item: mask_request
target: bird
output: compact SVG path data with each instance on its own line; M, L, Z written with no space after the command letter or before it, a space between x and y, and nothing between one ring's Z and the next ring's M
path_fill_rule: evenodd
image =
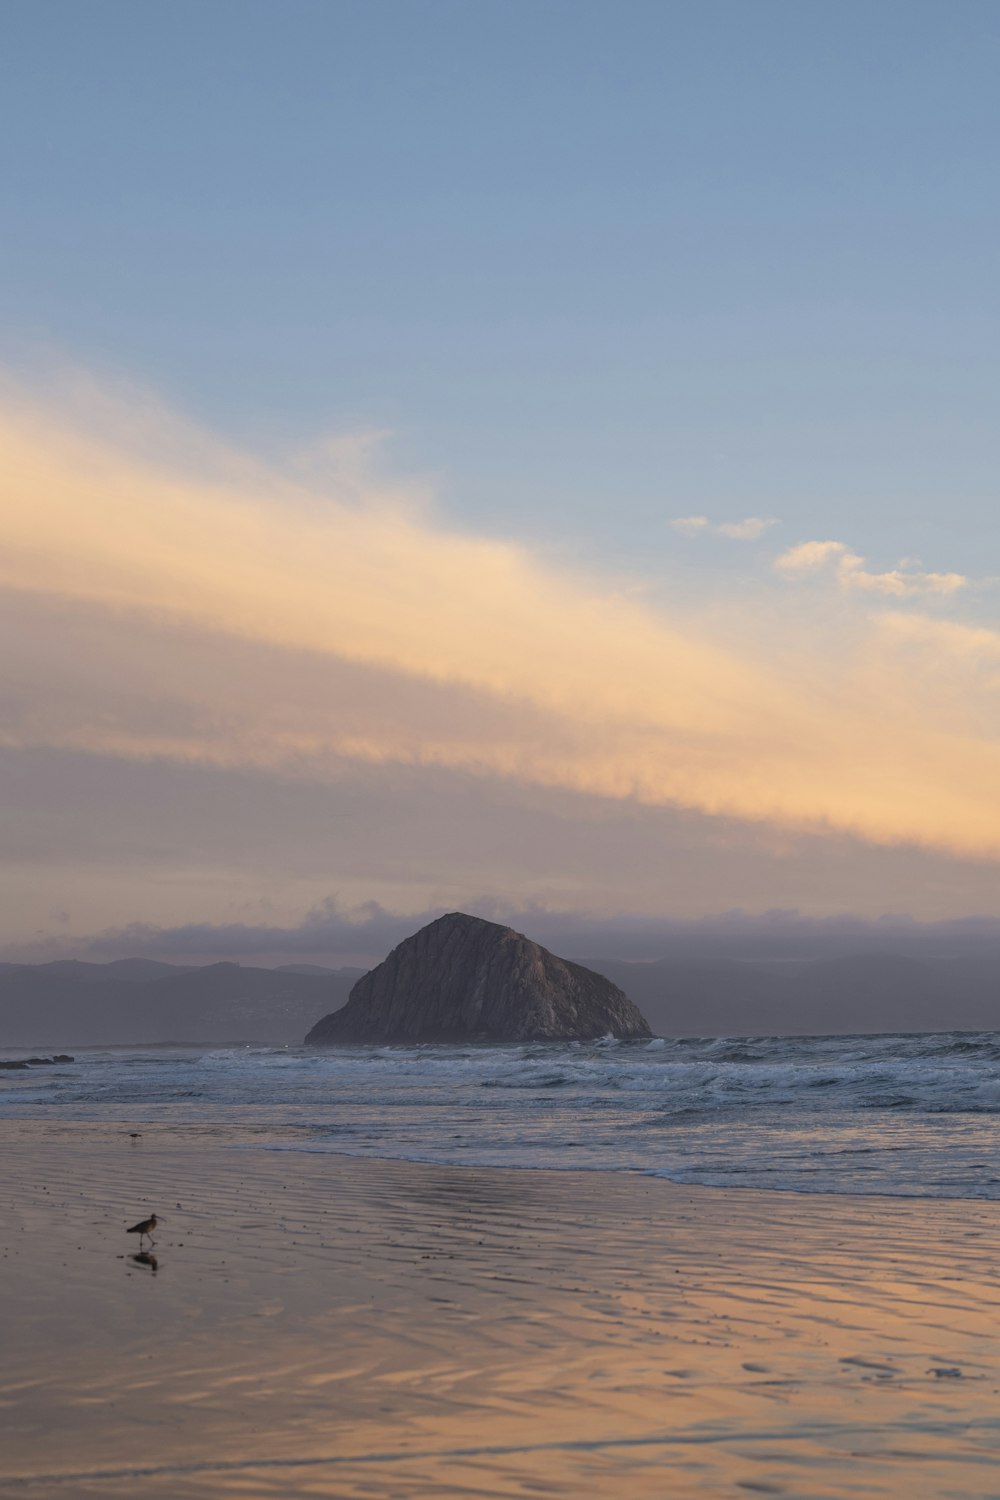
M140 1235L140 1249L141 1249L143 1238L148 1237L151 1244L156 1242L152 1240L152 1231L157 1227L157 1217L155 1213L150 1217L131 1226L126 1232Z

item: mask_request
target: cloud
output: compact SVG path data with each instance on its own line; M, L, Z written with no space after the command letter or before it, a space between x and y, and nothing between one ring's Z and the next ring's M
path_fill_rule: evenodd
M780 573L790 577L817 572L831 566L840 588L899 597L910 597L922 594L948 596L968 586L969 580L961 574L914 571L912 560L906 558L896 569L873 573L865 568L865 558L852 551L843 542L828 540L806 542L788 549L775 560L774 566Z
M326 897L301 920L290 924L235 922L213 923L207 922L185 923L170 928L140 921L108 930L71 945L74 952L91 955L108 953L210 962L222 953L237 961L252 959L266 953L272 960L319 953L342 959L344 963L361 955L381 957L418 927L445 913L439 907L413 915L394 914L375 901L356 907L343 906L335 897Z
M985 626L975 626L914 613L886 612L878 617L879 626L891 635L896 642L921 649L925 663L929 655L945 662L950 671L959 663L985 666L1000 665L1000 632Z
M152 928L287 927L335 891L341 911L354 912L373 902L408 919L429 910L576 912L593 934L596 915L634 925L743 907L752 912L793 904L811 914L907 912L925 918L1000 910L996 864L898 844L877 845L824 829L804 834L764 823L604 797L442 767L327 760L320 780L294 764L278 772L192 760L129 757L29 748L0 751L0 783L17 791L7 799L0 878L0 958L28 958L91 951L89 935L136 922ZM221 941L198 950L222 958L238 956ZM556 947L569 941L549 923L543 927ZM303 939L302 953L334 952ZM70 911L71 923L57 924L53 909ZM306 694L320 686L316 679L299 685ZM111 958L129 949L101 948Z
M682 535L691 536L706 534L721 536L733 540L755 540L778 523L776 518L749 517L737 522L712 523L707 516L695 515L670 520L671 527Z
M373 475L368 442L341 444L329 483L234 453L144 410L137 421L108 401L96 421L8 394L0 412L0 465L6 478L0 520L6 695L0 745L238 769L326 784L344 764L422 768L798 830L841 831L882 843L911 843L975 856L1000 854L1000 747L978 704L955 700L945 725L912 658L916 645L865 630L830 642L800 612L779 620L769 640L748 629L754 617L718 612L718 640L703 616L644 605L604 580L560 570L513 543L464 535L439 523L422 494ZM820 543L822 557L857 579L862 565L840 543ZM419 847L401 847L400 863L419 864Z
M984 917L919 922L901 915L866 919L846 912L821 919L792 908L753 913L735 909L692 921L648 914L611 915L543 907L534 902L478 897L465 903L475 915L510 926L559 953L585 963L617 958L640 962L666 958L679 962L716 962L722 957L751 962L778 958L812 960L876 951L909 955L918 960L954 960L956 954L995 962L1000 949L1000 919ZM326 895L303 915L287 921L204 921L170 925L138 921L72 939L57 937L37 944L21 944L14 954L15 962L41 962L70 955L100 962L126 957L145 957L178 964L205 964L223 960L270 965L307 961L346 966L375 964L407 936L450 910L446 903L400 913L373 901L354 905Z

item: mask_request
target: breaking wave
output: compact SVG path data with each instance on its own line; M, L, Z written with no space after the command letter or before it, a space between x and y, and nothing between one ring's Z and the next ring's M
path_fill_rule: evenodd
M299 1049L137 1049L78 1053L73 1067L0 1074L0 1117L117 1121L127 1128L160 1121L215 1131L230 1141L287 1150L327 1151L480 1166L645 1172L687 1183L810 1191L999 1198L1000 1182L996 1115L1000 1115L1000 1033L950 1033L913 1036L694 1039L511 1046L354 1047L328 1051Z

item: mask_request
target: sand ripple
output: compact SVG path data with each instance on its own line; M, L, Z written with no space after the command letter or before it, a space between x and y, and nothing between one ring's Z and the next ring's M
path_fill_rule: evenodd
M994 1259L1000 1216L996 1204L809 1197L683 1188L638 1177L461 1169L252 1150L145 1127L138 1143L116 1129L29 1125L6 1129L0 1396L0 1493L24 1496L280 1497L629 1496L631 1500L775 1493L798 1497L995 1495L1000 1439L996 1402L1000 1371L994 1333L1000 1290ZM163 1217L149 1259L137 1263L124 1227L154 1209Z

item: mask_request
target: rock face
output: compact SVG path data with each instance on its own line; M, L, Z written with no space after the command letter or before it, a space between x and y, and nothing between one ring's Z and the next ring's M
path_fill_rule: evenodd
M652 1033L645 1019L623 991L602 976L556 956L511 929L461 913L451 913L429 924L395 948L384 962L355 983L346 1006L319 1021L305 1038L306 1045L332 1045L343 1042L514 1041L649 1037Z

